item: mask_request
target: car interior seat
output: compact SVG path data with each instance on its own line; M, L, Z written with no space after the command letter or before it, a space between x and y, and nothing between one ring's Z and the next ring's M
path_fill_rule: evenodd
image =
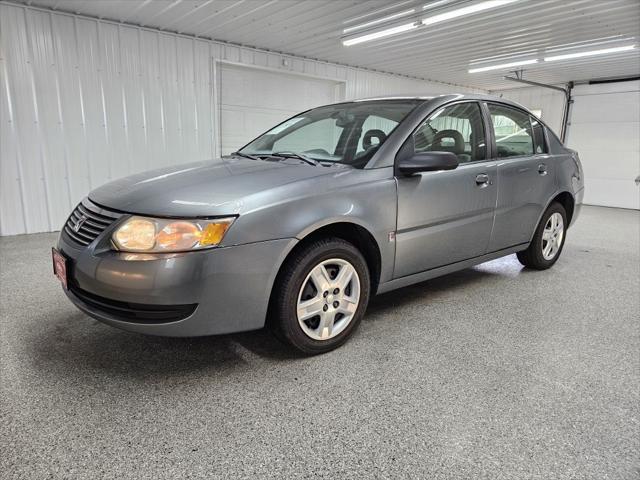
M463 136L459 131L451 129L438 131L435 135L430 150L433 151L445 151L453 153L457 155L460 162L466 162L470 161L471 157L470 155L465 153L465 144ZM452 139L454 143L451 145L443 145L442 139Z

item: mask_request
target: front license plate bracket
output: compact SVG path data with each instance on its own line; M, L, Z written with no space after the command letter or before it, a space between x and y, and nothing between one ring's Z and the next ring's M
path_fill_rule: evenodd
M69 259L62 254L61 252L54 248L52 248L52 252L53 272L55 276L59 279L64 289L68 289L68 273Z

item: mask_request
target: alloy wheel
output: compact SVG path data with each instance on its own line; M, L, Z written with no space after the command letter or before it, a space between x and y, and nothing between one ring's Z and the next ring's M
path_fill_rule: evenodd
M564 224L562 215L556 211L548 219L542 234L542 255L545 260L551 260L556 256L562 244L564 232Z

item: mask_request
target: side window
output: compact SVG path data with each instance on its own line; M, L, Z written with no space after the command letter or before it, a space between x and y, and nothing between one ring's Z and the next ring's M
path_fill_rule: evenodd
M386 138L389 134L398 124L398 122L374 115L369 115L362 124L360 137L358 141L356 154L360 154L364 152L378 147Z
M535 153L538 154L546 153L548 152L546 144L543 125L538 122L535 118L531 117L531 121L534 140L535 148Z
M444 151L455 153L461 163L486 159L486 151L485 134L481 111L479 105L475 102L465 102L441 108L429 117L414 133L415 152Z
M497 155L498 158L532 155L534 154L534 146L533 131L529 115L517 109L500 105L488 104L496 139Z

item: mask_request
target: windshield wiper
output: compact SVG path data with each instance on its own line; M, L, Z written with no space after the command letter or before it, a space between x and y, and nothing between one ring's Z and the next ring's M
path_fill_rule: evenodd
M251 159L254 160L261 160L259 157L241 152L239 151L235 151L237 152L233 152L231 153L232 157L233 155Z
M320 164L318 161L303 154L292 152L287 151L285 152L274 152L269 155L278 157L287 158L296 158L301 160L309 164L316 166Z

